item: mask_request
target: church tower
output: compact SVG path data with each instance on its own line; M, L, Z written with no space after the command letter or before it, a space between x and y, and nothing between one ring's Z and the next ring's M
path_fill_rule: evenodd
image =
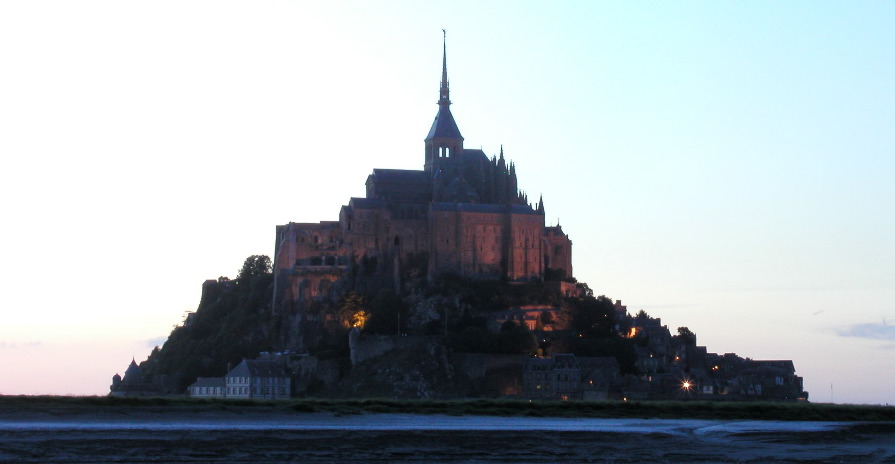
M446 33L445 35L442 75L440 89L439 109L431 128L425 140L425 162L424 167L425 171L433 174L441 170L448 172L455 173L460 171L463 153L463 138L450 111L449 86L446 67Z

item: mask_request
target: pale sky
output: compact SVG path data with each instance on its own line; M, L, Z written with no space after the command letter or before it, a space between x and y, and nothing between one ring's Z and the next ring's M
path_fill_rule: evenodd
M115 1L9 1L0 3L0 191L3 197L0 285L0 394L107 394L111 376L143 358L197 305L203 280L235 275L247 255L272 254L276 224L333 220L351 196L363 196L366 177L373 168L422 169L424 138L436 114L443 27L446 31L453 114L468 146L496 155L502 144L531 200L543 194L549 223L560 222L573 241L575 276L602 294L661 318L672 330L687 325L710 351L760 359L792 359L814 402L895 403L895 129L895 2L524 2L343 2Z

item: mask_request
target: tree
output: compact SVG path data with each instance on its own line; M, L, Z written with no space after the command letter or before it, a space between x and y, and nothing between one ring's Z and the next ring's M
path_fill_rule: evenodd
M589 338L605 338L613 336L615 332L616 319L614 305L611 299L603 295L596 298L590 298L574 299L570 300L572 307L572 328L578 332L581 336Z
M636 314L635 318L639 321L643 322L647 321L652 317L642 309Z
M687 326L677 328L678 334L687 345L696 345L696 336Z
M450 340L452 351L463 353L501 353L501 349L499 335L494 333L483 327L472 326L468 326L458 333L450 335Z
M511 320L507 320L501 326L498 336L498 351L504 354L529 354L533 353L537 350L538 346L536 339L530 331L525 323L518 324Z
M378 293L368 305L369 319L364 327L365 332L391 335L400 333L401 316L404 311L405 305L399 296L389 290L385 290Z
M271 274L272 270L271 261L269 257L265 255L253 255L246 258L237 278L240 281L249 280L254 277L258 277Z
M589 287L587 283L583 282L577 282L576 285L577 288L583 291L585 299L586 298L593 298L593 290Z
M366 311L367 307L367 302L365 297L356 291L350 291L343 296L336 312L336 316L341 321L343 325L352 326L361 322L361 318L365 322L368 315Z

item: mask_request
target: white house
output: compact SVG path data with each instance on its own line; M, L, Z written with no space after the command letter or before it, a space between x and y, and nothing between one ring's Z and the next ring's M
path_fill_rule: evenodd
M288 399L291 395L291 379L283 361L267 359L259 359L257 360L244 360L225 376L226 396L230 398L261 399Z
M200 398L222 398L226 396L225 379L220 377L212 378L207 378L199 377L193 384L188 387L188 392L191 397Z

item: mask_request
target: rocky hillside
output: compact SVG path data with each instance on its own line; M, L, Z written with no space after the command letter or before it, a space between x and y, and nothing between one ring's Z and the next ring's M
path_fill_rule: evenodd
M633 346L614 332L615 314L611 301L604 297L593 298L584 284L581 298L562 298L545 283L514 283L446 277L434 283L420 280L405 283L402 294L395 294L389 286L374 288L349 281L335 301L315 301L286 309L271 307L273 280L268 256L250 256L236 278L205 281L199 307L142 363L143 381L155 385L160 393L180 393L198 377L219 377L244 359L254 359L264 352L302 352L339 367L336 382L327 381L326 393L338 396L438 397L505 394L479 371L500 372L500 369L485 369L471 361L477 353L520 360L535 352L583 350L589 356L617 356L624 369L633 370ZM545 305L562 309L554 319L538 321L538 327L546 326L552 333L550 339L536 337L525 324L506 319L498 328L494 326L494 312L526 305ZM388 355L350 368L348 330L352 327L362 327L366 346L374 346L373 340L388 340L397 345L416 343L415 347L393 347ZM514 371L519 372L519 361L512 361ZM310 388L309 393L322 394L319 389ZM505 379L496 384L514 383Z

